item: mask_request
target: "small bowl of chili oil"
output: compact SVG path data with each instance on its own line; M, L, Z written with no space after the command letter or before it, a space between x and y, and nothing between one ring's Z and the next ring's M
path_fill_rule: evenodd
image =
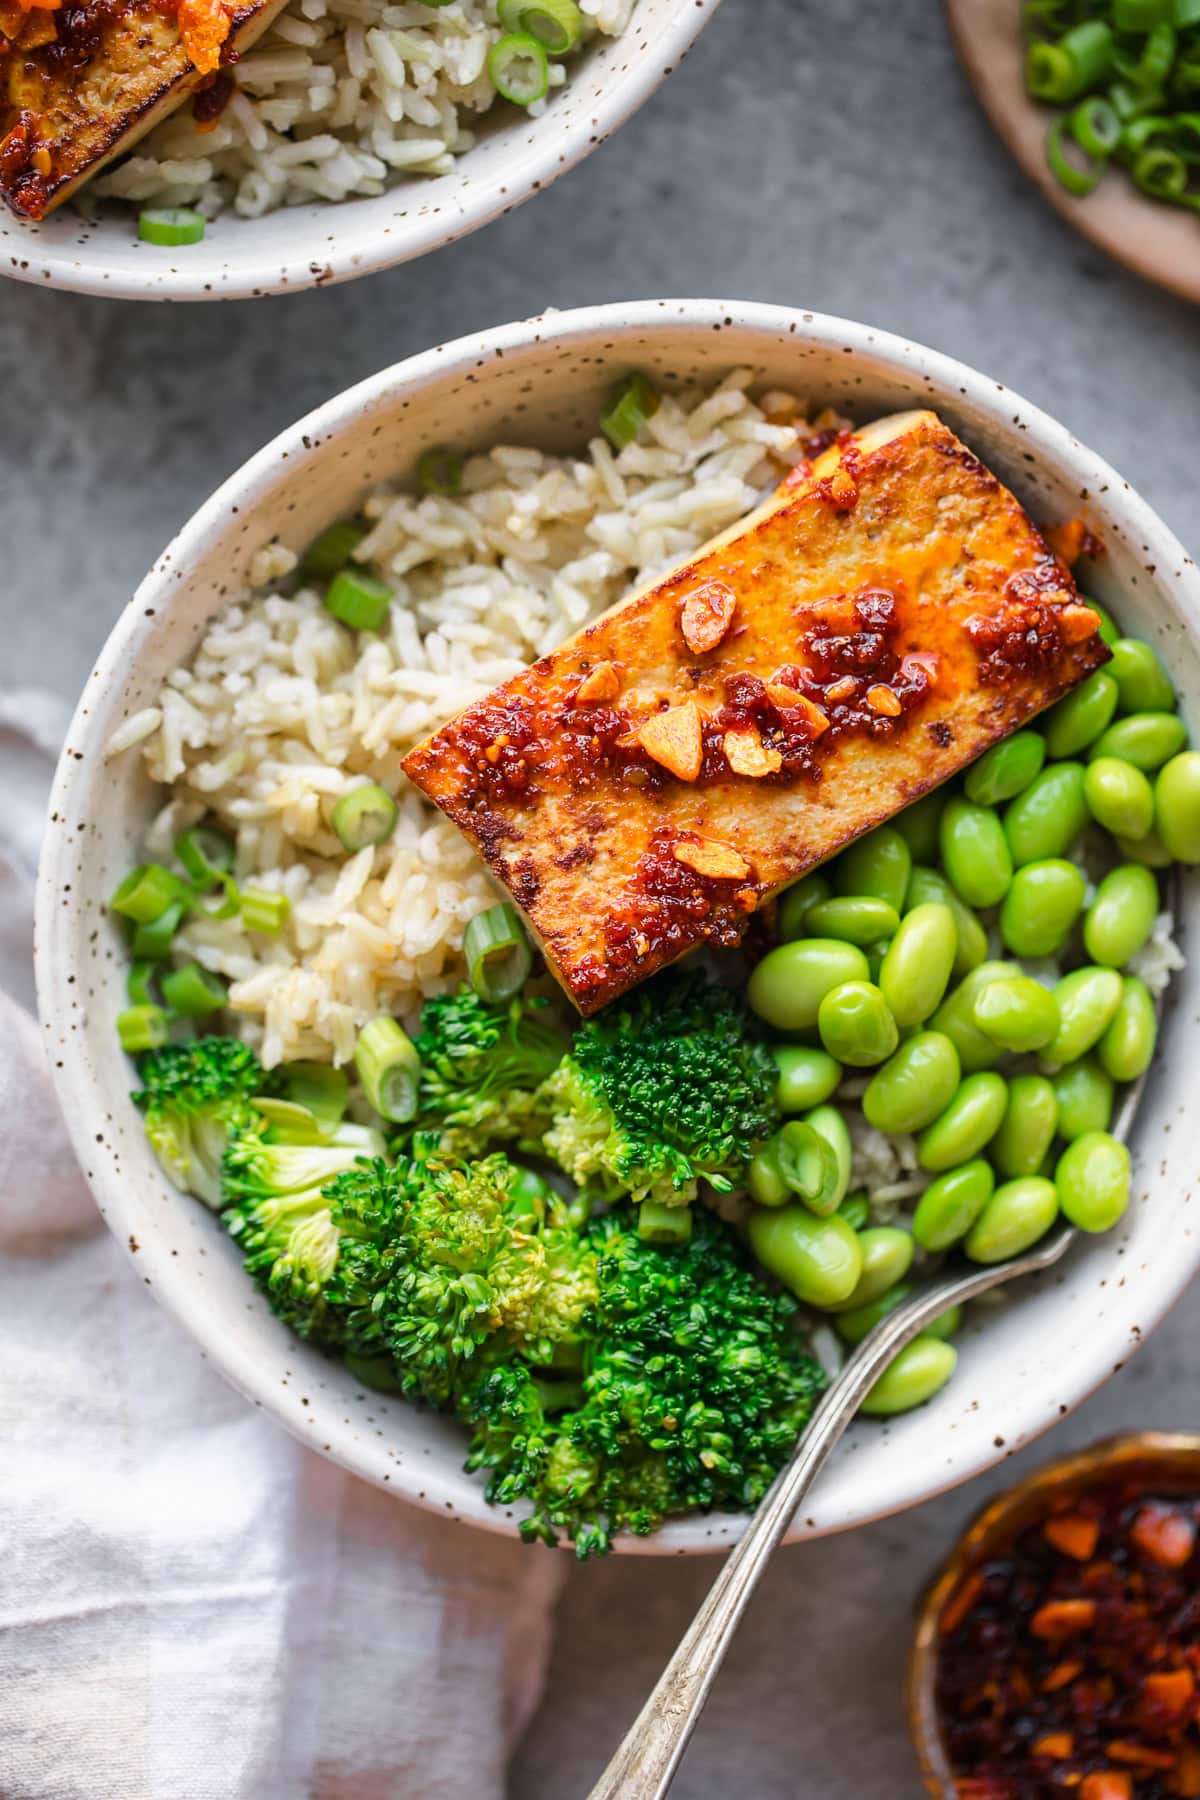
M938 1800L1177 1800L1200 1797L1200 1435L1133 1434L1110 1439L1041 1470L988 1505L967 1531L923 1599L909 1676L909 1714L926 1790Z

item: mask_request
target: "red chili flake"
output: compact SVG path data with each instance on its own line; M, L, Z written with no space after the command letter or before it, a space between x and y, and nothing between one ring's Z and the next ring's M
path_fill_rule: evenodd
M1084 1800L1200 1800L1200 1582L1197 1578L1200 1502L1191 1495L1151 1493L1133 1471L1122 1481L1094 1488L1032 1522L965 1577L940 1618L937 1699L960 1800L1003 1796L1005 1800L1061 1800L1065 1792Z

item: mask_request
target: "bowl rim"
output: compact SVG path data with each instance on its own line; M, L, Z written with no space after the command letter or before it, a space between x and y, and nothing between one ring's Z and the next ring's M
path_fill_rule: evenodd
M1175 595L1181 615L1200 620L1200 571L1170 530L1122 477L1049 416L988 376L898 335L827 315L759 302L677 298L552 311L433 347L361 381L325 402L263 447L206 499L161 554L115 622L72 718L53 783L50 817L81 818L73 794L86 766L80 746L97 743L89 699L97 683L118 689L155 625L195 559L272 488L290 483L299 464L328 440L380 411L393 411L409 393L514 352L605 345L616 355L625 336L660 337L666 351L673 333L730 329L775 340L797 338L874 361L938 405L951 395L1009 423L1015 404L1038 452L1094 497L1115 491L1136 526L1139 551L1156 566L1155 580ZM77 1032L56 1028L80 1005L70 972L71 928L60 900L58 868L68 857L66 834L50 832L40 860L35 911L35 965L38 1005L50 1067L76 1153L107 1223L124 1248L136 1233L142 1208L108 1164L90 1169L96 1130L114 1093L90 1067ZM1046 1431L1112 1374L1118 1318L1111 1333L1090 1337L1072 1367L1070 1388L1022 1384L992 1448L981 1448L949 1472L933 1472L922 1458L894 1456L897 1478L885 1497L853 1504L833 1519L795 1519L784 1541L801 1541L888 1517L974 1477ZM136 1265L162 1302L232 1385L313 1448L313 1413L232 1347L202 1287L181 1274L182 1265L152 1243L141 1245ZM353 1442L325 1451L339 1464L411 1502L511 1536L511 1515L484 1502L482 1484L468 1505L446 1499L427 1465L423 1489L405 1468L384 1470ZM662 1555L725 1550L742 1534L746 1515L716 1513L668 1523L651 1537L616 1540L625 1554ZM1135 1328L1126 1324L1125 1359L1144 1341L1191 1279L1195 1267L1181 1257L1163 1260L1154 1289L1138 1296Z
M485 179L472 180L468 170L469 151L456 161L464 185L437 208L414 201L387 232L387 204L399 195L422 193L418 182L400 182L380 195L275 209L281 215L305 222L300 244L283 258L260 253L250 259L162 262L122 267L80 261L77 249L108 228L107 217L93 225L79 217L77 230L47 238L40 222L21 219L0 204L0 273L17 281L117 299L207 302L265 297L336 285L405 263L460 240L532 198L585 159L633 115L680 64L720 4L720 0L675 0L651 46L630 60L592 103L558 119L553 103L533 123L532 147L515 144L513 156L499 157ZM344 243L337 222L346 207L378 207L381 223L368 250L361 249L357 232ZM597 53L617 51L623 34L596 44ZM230 217L247 236L260 221ZM75 215L56 210L44 224L51 226Z

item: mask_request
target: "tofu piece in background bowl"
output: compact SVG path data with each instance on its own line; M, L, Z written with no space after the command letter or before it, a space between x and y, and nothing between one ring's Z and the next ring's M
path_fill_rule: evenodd
M861 325L768 305L684 299L585 309L521 322L435 349L361 383L285 431L208 499L165 551L118 622L79 703L56 779L39 889L36 961L47 1057L83 1169L119 1242L137 1241L136 1271L230 1381L311 1446L398 1496L487 1529L515 1533L516 1513L486 1505L481 1482L463 1471L463 1435L452 1422L358 1387L350 1374L292 1336L248 1287L237 1249L206 1209L169 1189L128 1098L131 1073L114 1028L125 999L126 954L107 903L160 800L136 755L105 760L104 747L125 720L154 701L167 674L192 655L207 625L248 577L253 558L275 537L299 553L330 522L351 515L373 484L410 482L422 452L447 442L465 450L507 442L575 452L594 435L614 380L641 369L656 386L712 385L733 368L752 368L759 391L787 390L862 422L904 410L931 408L1011 490L1042 530L1083 515L1105 551L1076 569L1084 592L1111 608L1123 628L1150 641L1170 670L1193 735L1200 731L1200 572L1134 488L1048 416L984 375L916 344ZM1066 1262L964 1330L957 1377L927 1406L887 1423L856 1423L791 1528L794 1539L845 1529L915 1503L970 1477L1046 1429L1111 1373L1141 1342L1200 1266L1195 1193L1200 1137L1193 1078L1200 967L1180 970L1134 1136L1133 1202L1113 1232L1075 1247ZM726 1548L743 1529L744 1518L717 1514L674 1522L649 1539L619 1539L621 1552L662 1555ZM1185 948L1199 884L1193 874L1182 885Z

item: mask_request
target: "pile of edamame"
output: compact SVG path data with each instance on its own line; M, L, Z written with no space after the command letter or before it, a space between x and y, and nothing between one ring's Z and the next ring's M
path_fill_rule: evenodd
M1122 635L1098 606L1112 658L1029 728L994 746L956 780L924 798L786 891L779 902L779 941L749 977L749 1005L775 1033L782 1127L750 1167L750 1241L759 1260L805 1303L831 1316L841 1339L852 1345L905 1296L914 1260L955 1250L977 1263L998 1263L1031 1248L1062 1215L1082 1231L1103 1232L1119 1221L1130 1199L1130 1153L1108 1132L1116 1085L1136 1080L1150 1064L1156 1037L1155 1000L1128 966L1150 939L1161 904L1155 870L1200 860L1200 753L1190 751L1170 678L1150 645ZM913 1134L928 1184L903 1223L873 1224L867 1195L851 1190L853 1104L867 1124L887 1134ZM954 1371L957 1308L900 1353L862 1405L869 1414L895 1414L928 1401ZM861 1098L837 1105L843 1081L870 1070ZM1055 959L1057 979L1037 979L1024 962Z

